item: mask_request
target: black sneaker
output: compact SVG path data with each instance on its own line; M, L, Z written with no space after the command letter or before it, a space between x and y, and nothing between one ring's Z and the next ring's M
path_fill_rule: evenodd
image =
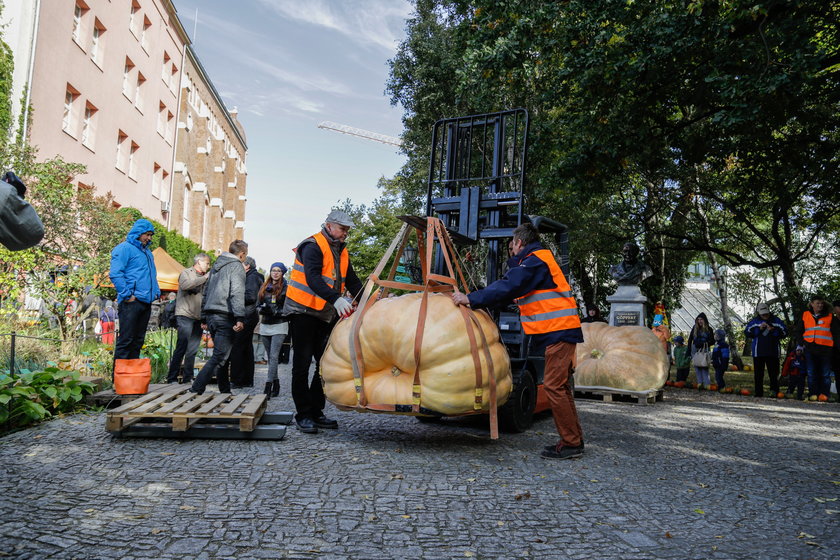
M544 446L544 450L549 451L556 451L558 446L562 446L562 442L558 442L557 444L553 444ZM583 441L582 439L579 448L584 451L585 446Z
M575 447L562 446L558 449L550 450L544 450L540 453L543 458L558 459L569 459L581 457L583 454L584 450L583 446Z
M318 433L318 428L315 424L312 419L308 418L304 418L296 421L296 425L298 430L304 433L310 434L314 434Z
M327 429L338 429L338 424L336 420L327 418L323 414L313 420L314 425L320 428Z

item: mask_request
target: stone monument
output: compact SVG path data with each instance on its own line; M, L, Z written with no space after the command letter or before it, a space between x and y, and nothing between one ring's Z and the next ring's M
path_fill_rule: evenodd
M609 325L614 326L645 326L647 298L642 294L639 286L640 282L652 275L651 268L639 260L640 248L632 241L624 244L622 251L623 258L621 263L611 266L609 272L613 279L619 284L613 295L606 297L610 304Z

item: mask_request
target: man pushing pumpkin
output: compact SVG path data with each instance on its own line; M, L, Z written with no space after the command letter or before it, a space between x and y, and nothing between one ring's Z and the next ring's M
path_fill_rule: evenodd
M546 446L541 455L546 458L569 459L582 456L584 449L583 435L576 410L570 377L577 344L584 341L576 303L568 283L553 254L541 245L538 231L533 224L525 223L514 229L511 246L512 256L508 261L508 271L502 278L479 290L466 294L457 291L451 295L455 304L482 307L514 301L519 307L521 324L525 333L531 336L532 349L545 348L544 388L550 404L555 424L560 440L555 444Z
M292 364L292 385L291 390L296 409L295 417L297 428L304 433L317 433L319 428L336 430L338 423L324 415L325 397L320 375L319 365L331 332L339 317L349 316L353 310L353 304L343 297L345 289L356 295L360 293L363 287L351 264L345 242L350 229L354 224L348 214L334 209L327 217L321 231L303 240L297 247L295 260L289 280L282 315L290 317L290 327L294 348ZM315 359L315 371L311 382L308 377L313 358Z

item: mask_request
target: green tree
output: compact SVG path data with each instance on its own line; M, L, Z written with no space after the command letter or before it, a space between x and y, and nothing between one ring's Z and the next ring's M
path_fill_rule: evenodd
M579 270L616 251L627 237L640 239L658 276L646 289L673 298L682 287L681 264L697 254L712 252L728 263L780 270L786 297L801 303L801 268L827 233L836 230L840 191L838 187L838 117L840 56L836 4L789 0L680 2L653 0L618 2L603 0L571 0L563 2L418 0L403 44L392 62L388 92L405 110L409 176L420 175L422 154L428 154L428 123L453 113L486 112L513 106L528 107L532 117L528 195L531 212L543 213L567 223L581 243L572 246ZM449 54L426 59L423 55L441 44L450 45ZM710 235L705 233L699 211L706 217Z
M0 26L0 143L6 143L11 132L13 120L12 115L12 96L14 61L13 54L10 47L3 39L4 32ZM0 15L2 15L4 8L4 4L0 1Z
M96 311L96 306L85 306L93 296L103 293L106 288L111 249L122 241L130 224L126 216L117 211L110 196L97 196L90 190L78 187L74 182L75 175L84 172L84 167L58 158L41 162L36 161L31 149L6 146L6 161L14 161L16 169L28 187L27 198L44 222L45 236L40 244L28 250L13 252L0 248L0 288L7 298L4 302L7 306L16 304L23 289L30 295L43 299L43 309L58 326L62 341L74 337L81 323ZM71 301L76 303L76 310L70 305Z

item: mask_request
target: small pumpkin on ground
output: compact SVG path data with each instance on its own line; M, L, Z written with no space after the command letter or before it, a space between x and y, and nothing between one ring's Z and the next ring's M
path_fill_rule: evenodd
M677 388L684 388L685 386L685 382L683 381L677 381L679 382L675 382L674 385Z
M647 328L639 326L629 326L615 327L599 322L582 324L584 342L577 345L576 358L575 385L605 387L634 391L647 391L661 388L668 375L669 359L663 350L661 340Z
M422 293L413 293L377 301L364 314L359 336L364 363L363 386L368 403L383 405L409 405L413 404L414 346ZM430 293L420 356L420 406L445 415L455 415L473 412L476 395L476 375L466 325L461 312L448 295ZM354 316L336 324L320 363L320 373L323 380L326 398L339 408L354 408L358 406L351 357L351 332ZM500 407L508 398L512 385L509 357L495 324L486 312L476 310L475 315L480 325L491 355L496 383L497 403ZM488 366L480 333L474 328L482 370L483 385L481 409L487 411L490 407Z
M739 393L739 394L743 396L747 396L751 395L751 391L748 389L741 389Z
M718 385L714 384L710 384L708 388L710 392L711 391L718 391Z
M821 402L827 402L828 400L828 396L824 394L820 394L818 397L818 401Z
M776 394L777 399L784 399L785 397L785 393L780 391Z

